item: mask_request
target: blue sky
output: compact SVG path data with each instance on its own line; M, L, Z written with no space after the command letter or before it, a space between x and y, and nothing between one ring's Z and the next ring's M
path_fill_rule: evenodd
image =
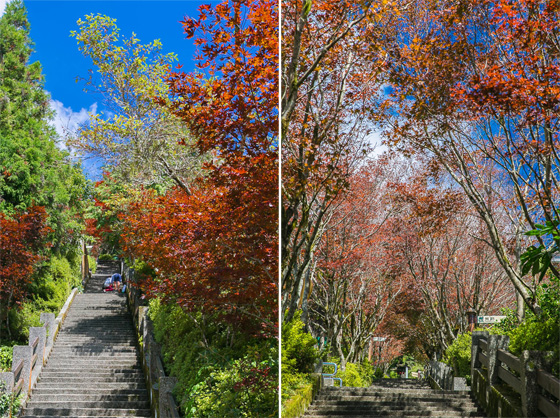
M92 65L88 58L83 57L79 51L75 39L70 37L70 31L77 29L76 21L87 14L96 13L104 14L116 19L121 35L128 37L133 31L143 44L159 38L163 45L162 53L173 52L177 54L183 71L187 72L194 69L192 40L185 39L180 22L186 15L194 17L198 16L197 7L202 4L215 3L217 1L183 0L141 1L137 0L120 1L43 0L24 0L31 26L31 38L35 44L31 62L39 60L42 65L45 78L45 88L51 95L52 100L51 105L57 113L54 123L60 133L62 128L75 129L78 124L86 122L90 111L104 111L101 98L83 91L84 81L76 82L76 77L87 78L88 70ZM90 160L86 167L90 177L97 177ZM0 15L3 11L6 0L0 0Z

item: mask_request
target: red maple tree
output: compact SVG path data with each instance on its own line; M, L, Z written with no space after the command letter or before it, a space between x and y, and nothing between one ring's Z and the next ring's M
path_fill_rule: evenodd
M277 2L264 0L241 1L225 1L215 6L200 5L198 19L186 18L182 23L188 37L196 37L198 67L201 71L190 73L170 72L168 78L171 94L171 103L165 97L159 100L181 118L197 139L198 149L213 154L213 160L205 165L205 175L196 181L190 194L176 188L160 198L148 191L123 214L125 247L129 254L140 257L154 268L155 276L144 286L148 292L177 302L186 309L216 310L231 321L267 335L276 334L278 243L278 160L277 151L278 59Z

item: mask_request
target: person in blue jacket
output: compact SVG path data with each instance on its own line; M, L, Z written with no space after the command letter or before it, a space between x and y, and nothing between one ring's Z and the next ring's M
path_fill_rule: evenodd
M107 289L120 291L121 286L122 282L122 278L120 274L116 273L109 277L104 281L103 289Z

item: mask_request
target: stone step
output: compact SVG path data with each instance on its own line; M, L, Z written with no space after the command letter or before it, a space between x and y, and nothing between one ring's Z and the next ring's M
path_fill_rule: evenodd
M146 387L144 381L139 381L135 382L107 382L103 384L103 388L105 389L105 393L107 393L111 390L120 389L145 389ZM67 393L66 389L71 389L76 387L76 383L65 381L54 382L45 382L39 381L37 384L37 388L48 388L46 387L64 389L63 393ZM80 390L84 391L86 389L94 389L99 387L98 382L91 381L87 382L80 383Z
M425 399L421 398L412 400L408 399L402 400L395 399L391 400L381 398L376 400L357 401L323 400L314 400L313 405L340 407L351 407L357 405L361 408L375 408L395 405L417 407L418 405L430 407L433 406L442 406L440 405L455 407L465 407L467 408L476 407L474 402L470 399L464 400L451 400Z
M108 391L106 389L97 387L95 388L79 388L72 387L64 389L64 395L89 396L103 396L108 395ZM144 388L122 388L118 389L111 390L111 395L142 396L147 396L147 390ZM61 393L60 389L52 387L38 387L32 391L32 397L44 395L47 396L60 395Z
M460 412L451 412L445 411L440 414L436 413L432 414L410 413L412 414L393 413L385 415L380 415L370 412L361 413L359 412L351 412L348 414L340 414L322 413L312 414L306 413L302 418L376 418L399 417L423 417L428 416L432 418L443 418L460 417L481 418L485 418L485 415L481 414L471 415L464 415Z
M23 417L39 416L60 417L75 417L80 416L89 417L110 416L119 417L124 416L151 417L151 409L132 409L128 408L126 409L104 408L58 408L54 407L52 408L26 408Z
M45 402L51 402L60 401L64 402L79 401L93 401L97 402L104 401L129 402L149 402L149 398L146 393L126 395L127 394L91 394L87 395L83 394L36 394L34 391L33 396L33 401L38 403Z
M121 382L139 383L144 382L144 378L140 376L94 376L87 374L89 375L81 377L79 376L70 376L66 377L62 380L58 377L41 376L39 381L43 384L48 384L55 385L59 383L59 382L80 384L80 386L92 383L99 384L102 382L113 383L123 383Z
M113 369L109 369L105 371L91 371L87 372L87 376L94 378L99 377L111 377L115 376L119 377L124 376L136 377L140 377L144 380L144 373L139 369L133 370L117 371L117 372ZM82 370L76 371L62 371L44 370L41 374L41 378L56 377L60 379L64 379L73 377L78 376L83 376L84 374Z
M64 400L60 401L55 401L37 402L32 400L27 403L27 408L31 410L36 409L74 409L99 408L122 409L150 409L149 399L141 401L109 401L103 400L99 401L68 401Z
M52 354L49 358L49 362L51 361L67 359L72 361L92 357L96 359L103 359L115 361L126 360L134 360L138 358L135 352L84 352L86 351L78 353L74 352L57 352Z
M446 411L455 412L460 412L463 414L479 414L478 408L473 406L454 409L447 408L446 405L428 405L424 404L406 405L394 403L390 405L380 406L371 406L358 404L350 405L325 405L313 403L308 410L315 413L331 413L346 414L349 410L353 413L359 412L363 413L367 412L374 413L378 415L389 415L392 413L415 414L421 412L429 415L434 414L440 415Z

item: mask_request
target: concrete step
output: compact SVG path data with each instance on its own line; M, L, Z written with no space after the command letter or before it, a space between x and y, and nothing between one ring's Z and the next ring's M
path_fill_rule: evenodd
M139 377L144 378L144 373L139 369L133 370L129 370L117 372L113 369L105 371L89 371L86 375L92 378L101 377L111 377L115 376L119 377L126 376L135 377ZM61 379L69 378L77 376L82 376L84 375L83 371L60 371L46 370L41 373L41 379L48 378L53 378L55 377Z
M64 395L89 396L103 396L108 395L108 391L106 389L97 387L93 388L81 388L72 387L64 389ZM116 389L111 391L111 395L140 396L147 396L147 390L144 388L124 388ZM32 397L41 395L52 396L60 395L61 393L59 388L50 387L38 387L32 391Z
M81 385L88 385L91 383L99 384L104 382L111 383L123 382L136 383L144 382L144 378L141 376L133 377L135 376L95 376L89 375L86 377L72 376L66 377L62 380L58 377L41 376L39 381L43 384L50 384L54 386L62 381L66 384L67 383L73 383Z
M149 400L146 400L140 401L109 401L105 400L97 401L68 401L64 400L60 401L42 401L44 402L29 401L27 405L28 409L78 409L99 408L122 409L150 409Z
M111 394L91 394L87 395L83 394L56 394L50 395L33 393L33 401L38 403L45 402L71 402L92 401L98 402L105 401L128 402L149 402L149 398L145 393L141 394L131 394L133 395L119 394L115 395Z
M119 389L144 389L147 387L143 381L132 382L128 382L109 382L103 383L103 387L105 390L105 394L112 390ZM65 380L56 383L39 381L37 384L37 388L43 389L48 387L49 388L55 388L64 389L65 394L67 389L71 389L76 387L76 382L69 382ZM80 390L84 391L86 389L94 389L100 386L98 383L93 381L86 382L80 383Z
M23 417L41 416L56 417L75 417L79 416L90 417L108 416L119 417L124 416L151 417L151 409L143 409L139 408L135 409L95 408L58 408L54 407L52 408L26 408Z

